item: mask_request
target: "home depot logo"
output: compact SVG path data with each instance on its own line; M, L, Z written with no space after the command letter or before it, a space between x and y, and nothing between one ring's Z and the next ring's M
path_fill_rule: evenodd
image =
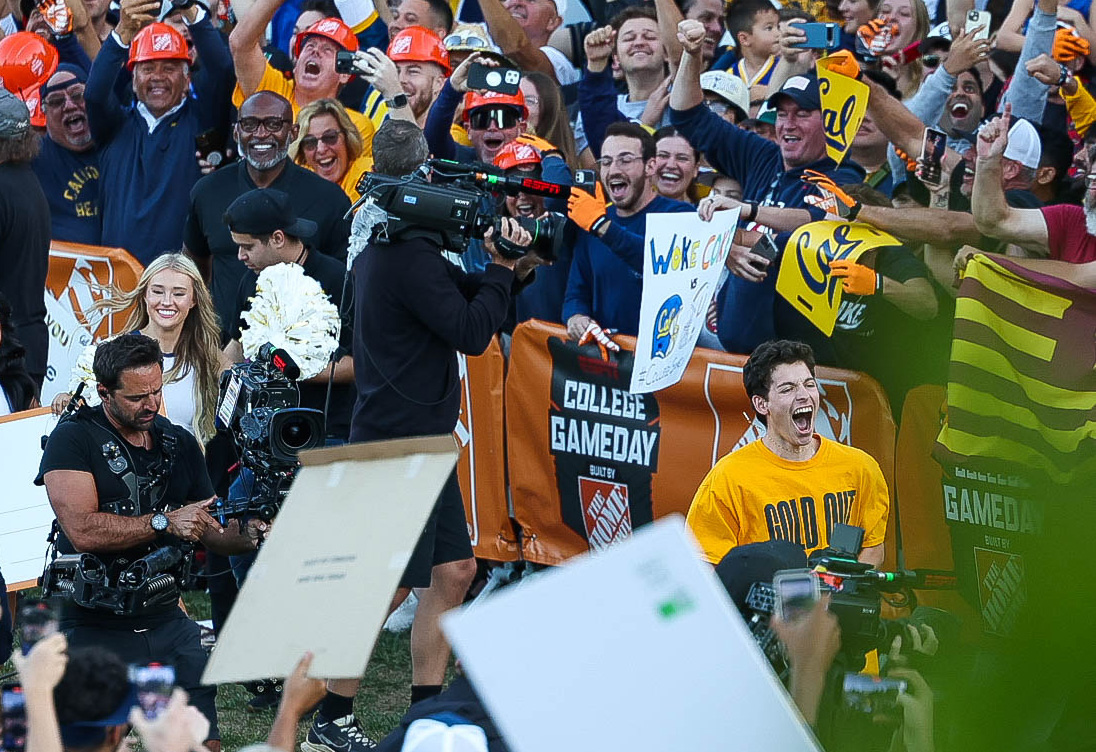
M412 43L412 39L409 35L407 36L399 37L393 41L391 48L389 51L389 56L406 54L410 52Z
M586 534L591 550L600 550L629 537L632 532L632 522L628 498L628 485L579 476L578 480L580 504L582 508Z
M165 33L161 34L153 34L153 51L161 52L164 51L170 51L174 49L174 41L172 35Z

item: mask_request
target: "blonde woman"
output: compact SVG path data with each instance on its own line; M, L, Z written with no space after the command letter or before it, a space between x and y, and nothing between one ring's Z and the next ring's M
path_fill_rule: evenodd
M320 99L301 109L298 118L298 137L289 145L289 156L298 164L339 185L353 202L360 197L356 185L361 175L372 167L372 159L365 151L362 136L349 117L343 105L335 99Z
M123 334L138 331L158 341L164 355L163 404L169 419L192 432L203 445L215 434L214 419L221 371L228 367L219 347L220 331L211 295L192 260L180 254L166 254L155 259L147 266L132 292L113 290L111 295L95 304L92 309L109 315L136 305L122 330ZM71 396L61 392L52 401L53 412L61 412ZM70 382L70 390L90 376L78 365ZM89 373L95 345L91 345L80 359ZM94 398L94 388L85 388L84 396Z

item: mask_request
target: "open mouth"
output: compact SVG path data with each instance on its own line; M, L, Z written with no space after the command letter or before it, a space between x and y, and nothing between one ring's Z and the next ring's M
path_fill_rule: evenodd
M304 67L304 73L312 76L316 76L320 74L321 70L319 63L314 60L309 60Z
M494 134L490 135L485 135L483 139L483 145L485 149L492 152L496 151L502 147L505 142L504 137L500 134L497 135Z
M178 316L179 311L172 309L156 309L157 315L164 319L171 320Z
M971 109L967 103L963 102L957 102L952 105L949 112L952 118L955 119L963 119L970 113Z
M793 410L792 415L792 420L799 432L803 434L810 434L813 429L813 417L814 411L813 407L807 406L803 406Z
M515 211L519 216L528 217L533 217L536 209L533 203L529 202L520 202L515 205Z
M318 168L323 171L329 171L336 165L337 157L333 156L329 158L319 159L316 163Z
M611 178L607 185L610 198L616 203L627 194L629 185L627 180L617 178Z
M71 132L81 132L87 129L87 117L82 113L75 113L63 118L62 125Z
M682 182L684 177L683 173L675 169L667 168L658 172L658 179L660 183L676 186Z

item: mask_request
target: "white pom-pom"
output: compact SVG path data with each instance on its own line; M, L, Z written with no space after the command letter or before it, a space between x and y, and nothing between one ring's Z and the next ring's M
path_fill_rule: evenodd
M259 274L255 295L250 302L250 308L242 316L247 328L241 329L241 342L245 356L252 359L263 344L268 342L287 351L301 370L300 379L307 379L322 372L338 345L340 322L338 311L315 279L306 275L300 265L293 263L280 263L265 269Z
M67 392L74 395L81 382L86 384L81 396L89 406L98 406L101 401L96 388L97 382L93 369L94 356L99 343L94 342L85 347L70 372L70 377Z

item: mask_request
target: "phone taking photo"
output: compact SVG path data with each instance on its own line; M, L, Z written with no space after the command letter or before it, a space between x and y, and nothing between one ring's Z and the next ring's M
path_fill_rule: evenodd
M750 251L754 254L763 257L771 263L774 261L779 253L779 250L771 235L767 234L762 234L760 238Z
M512 95L519 91L521 78L521 73L518 69L488 66L478 62L473 62L469 69L467 85L470 90L488 90L503 94Z
M802 43L790 46L801 49L810 49L829 50L837 48L840 44L841 28L839 24L835 23L795 22L790 25L802 30L807 39Z
M175 670L173 666L154 663L146 665L131 665L129 671L130 681L134 684L138 702L147 719L152 720L158 716L167 706L175 685Z
M5 752L24 752L26 741L26 732L25 698L21 685L17 684L4 684L0 689L0 710L3 716L2 733L0 737L0 748Z
M58 618L48 603L35 599L28 599L20 610L18 623L21 627L21 648L23 655L27 655L36 643L58 632Z
M970 10L967 14L964 29L964 33L969 34L975 29L981 27L974 38L977 39L988 39L990 32L990 24L992 19L992 15L989 11L983 10Z
M923 183L938 185L942 178L942 162L947 146L947 135L942 131L931 128L926 128L923 139L919 176Z
M773 580L775 614L784 622L792 622L804 617L813 609L815 604L821 597L821 584L818 574L812 570L788 570L776 573Z
M335 68L337 73L344 74L358 74L359 72L355 67L355 53L347 50L340 50L336 52Z
M901 715L898 700L899 695L907 693L907 681L850 672L845 674L843 685L843 705L848 713L863 715L873 719L884 718L898 720Z

